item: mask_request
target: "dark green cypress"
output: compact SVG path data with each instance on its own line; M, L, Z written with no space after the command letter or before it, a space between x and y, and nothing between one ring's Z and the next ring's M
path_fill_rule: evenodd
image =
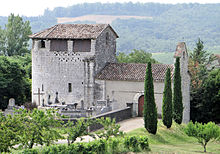
M181 83L180 66L180 59L178 56L176 59L174 75L174 83L173 100L173 119L174 119L176 123L180 124L182 123L183 111L182 94L181 87Z
M149 133L156 134L157 130L157 110L155 102L154 93L153 79L152 75L151 64L149 61L146 71L145 81L144 94L144 124L146 129Z
M163 94L163 98L162 113L162 120L164 125L168 128L170 128L172 124L172 96L171 80L171 76L170 69L169 67L166 72L165 83Z

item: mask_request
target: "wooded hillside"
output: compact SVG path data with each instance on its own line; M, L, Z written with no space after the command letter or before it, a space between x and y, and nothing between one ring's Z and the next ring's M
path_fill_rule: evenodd
M118 51L129 53L134 49L140 50L141 49L150 52L174 52L177 42L185 41L190 51L191 49L192 51L196 41L199 38L204 41L205 49L211 52L217 53L220 52L220 4L178 4L174 5L170 4L148 3L133 3L108 3L104 4L100 3L87 3L75 5L66 8L62 7L58 7L53 10L45 10L44 15L36 17L23 17L24 20L30 20L32 31L35 32L39 31L55 24L57 24L57 18L68 17L77 17L87 15L109 15L144 16L149 17L144 19L136 19L132 18L126 19L116 19L111 24L118 34L120 38L116 41L118 42L117 47ZM7 17L0 17L0 26L4 26L7 21ZM95 23L94 21L90 21L76 21L73 23Z

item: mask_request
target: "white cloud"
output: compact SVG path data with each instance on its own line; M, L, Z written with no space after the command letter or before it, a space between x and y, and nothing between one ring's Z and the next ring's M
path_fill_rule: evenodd
M88 2L88 3L99 2L105 3L106 2L114 3L115 2L130 2L128 1L137 2L143 2L141 3L150 2L169 3L173 3L171 4L178 3L195 3L193 2L202 3L220 3L220 0L7 0L3 2L1 2L0 9L0 16L7 16L11 13L22 15L31 16L35 16L43 14L44 10L47 8L52 9L55 7L61 6L65 7L70 6L74 4Z

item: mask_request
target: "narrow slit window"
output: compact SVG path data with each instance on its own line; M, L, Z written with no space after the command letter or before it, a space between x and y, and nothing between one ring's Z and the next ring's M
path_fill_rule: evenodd
M109 43L109 33L107 31L106 36L106 45L110 44Z
M42 91L44 91L44 85L42 83Z
M72 84L70 83L68 83L68 92L72 92Z
M40 46L41 48L45 48L46 47L45 42L44 40L41 40Z

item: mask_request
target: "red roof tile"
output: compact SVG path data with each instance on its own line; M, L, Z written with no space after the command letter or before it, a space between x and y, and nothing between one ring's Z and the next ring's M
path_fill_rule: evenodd
M29 37L33 39L35 38L38 39L91 39L96 38L100 35L103 30L109 26L110 26L110 27L116 35L118 37L114 30L113 30L110 25L106 24L59 24L52 27L37 33L30 35Z
M133 81L144 81L145 77L147 64L143 64L127 63L109 63L96 75L96 79L105 80L114 80ZM170 68L171 70L172 78L173 76L174 67L173 65L163 64L152 64L152 73L154 81L164 81L167 68Z

